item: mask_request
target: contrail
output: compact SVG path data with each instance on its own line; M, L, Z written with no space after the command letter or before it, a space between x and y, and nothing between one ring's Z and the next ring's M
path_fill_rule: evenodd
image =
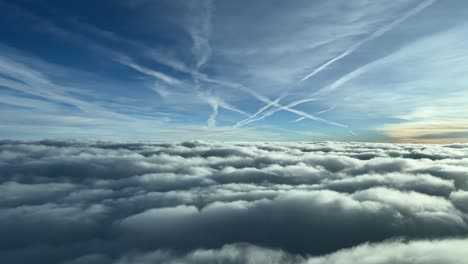
M378 60L374 61L367 64L358 68L347 74L341 77L330 84L320 89L311 96L316 96L324 93L332 91L336 89L357 77L358 77L365 73L369 71L371 67L376 66L374 65L378 63L382 60Z
M245 122L241 125L237 127L239 127L243 126L249 123L256 121L261 120L277 112L278 111L285 110L302 116L309 119L332 125L343 127L347 127L347 125L342 124L324 119L315 116L301 111L290 108L299 104L304 103L310 101L316 100L315 98L311 98L309 99L305 99L294 102L291 103L285 106L282 106L278 104L276 105L274 104L277 108L268 112L260 117L258 118L252 119Z
M369 63L356 69L349 73L341 77L330 84L320 89L316 92L311 95L312 96L317 98L317 96L327 92L333 91L343 85L357 77L358 77L367 72L373 67L378 64L381 63L385 59L379 59L377 60ZM303 100L299 100L294 102L296 106L297 105L304 103Z
M211 57L212 51L209 41L210 35L211 35L212 25L211 21L212 17L212 12L214 8L211 0L201 2L202 13L203 15L201 23L196 27L190 27L188 31L192 39L192 52L195 56L196 62L196 66L197 70L206 64Z
M293 122L297 122L301 121L305 119L305 117L301 117L297 119L292 121Z
M351 72L341 77L330 84L320 89L316 92L312 94L312 98L318 98L317 96L326 92L334 90L348 82L353 79L365 73L371 69L376 64L381 63L382 59L377 60L367 64L358 68ZM271 104L278 108L272 111L268 112L268 116L277 112L277 111L284 110L293 112L289 110L280 105ZM309 99L302 99L293 102L288 105L290 107L295 106L312 100ZM263 116L260 118L255 118L251 120L247 119L242 121L242 125L253 122L262 119L267 116ZM308 118L308 117L304 115L300 115L301 117ZM259 111L255 114L259 114L263 111Z
M284 106L274 101L272 101L268 98L240 84L216 80L207 77L203 77L203 81L209 82L240 90L245 92L251 95L260 101L266 104L272 104L272 106L276 107L289 112L294 113L300 116L303 116L310 119L326 123L332 125L340 126L345 128L346 126L335 122L320 118L318 118L305 112L293 109L288 106ZM305 102L310 99L299 100L300 103Z
M216 123L220 107L231 111L236 112L248 117L252 117L249 114L232 106L221 99L219 98L199 93L198 95L201 99L203 101L208 103L212 108L212 113L209 118L207 122L209 128L216 127Z
M230 105L226 103L222 102L219 106L225 109L239 113L245 116L249 117L252 116L247 113Z
M217 102L214 102L211 104L212 108L212 113L209 118L207 122L208 127L210 127L211 128L216 126L216 120L218 113L218 108L219 106Z
M297 84L301 84L306 80L317 74L327 67L346 56L353 52L361 46L367 42L379 37L397 26L409 18L415 15L437 2L437 0L429 0L420 4L406 13L402 16L396 20L389 24L379 29L366 38L355 44L349 48L344 52L338 56L330 60L316 69L312 72L300 80ZM328 86L324 88L313 94L313 96L317 95L324 92L333 90L359 75L360 75L367 71L370 64L369 64L356 70L342 77Z
M381 28L374 32L370 35L357 43L348 48L345 52L342 53L338 56L326 62L300 80L298 83L301 83L317 74L323 70L330 65L350 54L367 42L379 37L392 29L409 18L417 14L433 4L438 0L429 0L420 4L406 13L402 16L391 23Z
M333 105L333 106L329 108L318 112L313 115L317 116L330 111L334 109L335 107L336 109L336 105ZM297 122L301 121L305 119L305 117L301 117L297 119L291 122Z
M281 98L277 98L276 100L271 102L272 103L267 104L259 110L253 115L248 118L241 121L240 121L234 125L234 127L238 127L244 125L242 124L252 119L254 119L261 113L272 106L274 106L272 105L280 102Z
M234 127L240 127L252 122L264 119L266 117L278 111L282 110L286 107L292 107L302 103L308 102L316 100L315 98L311 98L307 99L304 99L291 103L286 106L280 106L280 107L270 111L258 118L254 117L248 118L237 123ZM275 105L278 100L279 99L277 99L261 109L255 114L257 115L262 112L260 110L268 108L270 106L275 106ZM307 117L302 116L305 118Z
M153 70L140 65L134 62L131 58L124 55L120 55L120 56L114 58L114 60L121 64L131 68L139 72L163 81L167 83L172 85L176 84L180 84L179 80L173 77L158 71Z
M333 105L333 106L327 109L320 111L315 114L317 117L317 115L321 115L322 114L330 111L334 109L335 107L336 109L336 105Z

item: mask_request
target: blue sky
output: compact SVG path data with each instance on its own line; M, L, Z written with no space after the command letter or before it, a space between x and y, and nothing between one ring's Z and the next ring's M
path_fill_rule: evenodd
M445 142L468 141L468 36L468 2L458 0L394 1L375 0L293 1L166 1L132 0L116 1L0 0L0 137L8 139L72 138L139 140L226 140L232 141L307 140L379 141L394 142Z

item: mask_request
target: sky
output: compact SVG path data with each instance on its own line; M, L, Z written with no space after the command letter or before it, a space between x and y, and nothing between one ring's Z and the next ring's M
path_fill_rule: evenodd
M468 60L468 2L456 0L397 0L393 1L359 0L234 1L130 0L116 1L0 0L0 138L5 139L109 139L166 141L175 140L265 141L297 141L320 140L429 143L468 142L467 70Z

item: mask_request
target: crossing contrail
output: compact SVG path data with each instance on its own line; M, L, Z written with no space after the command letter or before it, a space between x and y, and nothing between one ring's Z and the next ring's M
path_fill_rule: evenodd
M304 77L300 81L296 83L296 86L302 84L303 82L319 73L329 66L352 53L366 43L379 37L391 30L409 18L419 13L430 6L434 4L438 0L429 0L421 3L419 5L405 13L405 14L392 22L380 28L367 37L355 44L350 47L342 53L336 57L326 62ZM344 76L323 89L320 90L313 95L317 95L326 91L332 90L366 71L368 69L362 68L357 69L359 70L354 71L350 74ZM262 107L256 114L258 115L265 111L269 107ZM255 118L252 122L257 120ZM307 117L301 116L305 118ZM281 96L284 97L285 95Z
M295 113L304 117L305 118L324 123L331 125L333 125L343 127L349 127L346 125L342 124L317 117L317 116L313 115L291 108L302 103L303 103L316 100L315 98L308 98L310 99L305 99L294 102L291 103L285 106L277 105L273 105L277 107L277 108L268 112L261 116L257 118L251 119L237 126L238 127L240 127L252 122L261 120L277 112L277 111L286 110L290 112Z
M318 112L313 115L317 116L330 111L334 109L335 107L336 109L336 105L333 105L333 106L329 108ZM305 119L305 117L301 117L297 119L291 122L297 122L301 121Z

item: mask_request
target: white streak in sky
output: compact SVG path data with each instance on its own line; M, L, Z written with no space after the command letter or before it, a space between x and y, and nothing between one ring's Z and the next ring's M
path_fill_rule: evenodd
M347 127L347 126L339 123L320 118L302 111L297 110L290 108L299 104L307 102L316 100L316 98L308 98L310 99L305 99L294 102L291 103L285 106L282 106L278 104L272 104L277 108L268 112L261 116L261 117L248 120L244 122L240 125L235 126L237 127L241 127L252 122L261 120L269 116L270 116L278 111L285 110L302 116L309 119L332 125L343 127Z
M151 76L172 85L181 83L180 82L180 81L172 77L161 72L156 71L137 64L131 59L129 57L122 55L115 57L114 56L114 60L135 70L146 75Z
M235 112L236 112L245 116L249 117L251 116L247 113L225 102L221 99L216 97L210 96L208 96L204 94L198 94L198 95L201 99L203 101L209 104L212 108L212 113L209 118L207 122L208 123L208 127L212 128L216 126L216 120L219 113L219 107Z
M228 104L224 102L223 103L219 105L224 109L229 110L235 112L236 112L245 116L249 117L251 116L247 113Z
M311 96L315 97L322 94L333 91L334 90L340 87L353 79L358 77L367 72L377 65L382 63L385 62L385 58L381 58L381 59L376 60L358 68L347 74L341 77L330 84L320 89L316 92L311 95ZM296 106L305 102L303 100L299 100L294 102Z
M293 122L297 122L301 121L305 119L305 117L301 117L297 119L292 121Z
M193 70L191 69L182 62L176 59L171 57L165 52L145 45L139 42L121 37L116 32L105 30L94 25L89 24L79 20L79 19L74 17L67 20L81 30L89 33L112 42L118 43L121 45L127 45L135 48L139 50L149 59L178 71L185 73L191 74Z
M43 98L47 100L66 104L74 106L82 111L82 112L87 113L114 118L126 118L126 116L105 109L96 104L90 103L72 96L71 93L74 89L69 87L59 86L52 81L43 73L25 64L19 62L23 58L14 56L11 59L0 55L0 86L32 95Z
M213 102L211 105L212 109L212 113L207 122L208 127L212 128L216 126L216 119L218 115L218 110L219 104L218 106L217 102Z
M188 31L192 39L193 43L192 48L192 52L195 56L196 62L196 68L198 69L207 63L211 56L212 51L210 45L209 40L211 33L212 26L211 24L212 2L211 0L206 0L201 3L202 12L200 22L198 26L196 22L194 27L189 27Z
M285 106L280 106L277 108L273 110L271 110L265 114L258 118L249 118L245 120L242 123L242 121L235 125L235 127L239 127L243 126L252 122L261 120L277 112L278 111L283 110L283 109L296 106L296 105L316 100L316 98L310 98L306 99L303 99L289 104ZM272 102L271 105L273 106L277 106L277 103Z
M243 125L246 122L252 119L254 119L261 113L275 104L280 103L278 102L282 99L281 98L277 98L276 100L271 102L268 104L267 104L253 115L246 119L240 121L234 125L234 127L238 127Z
M314 96L333 91L343 85L357 77L358 77L367 72L374 66L382 60L377 60L370 63L360 67L345 75L336 80L332 83L320 89L312 95Z
M280 108L280 110L284 110L312 120L318 121L332 125L343 127L347 127L346 125L340 124L335 122L320 118L314 116L302 111L289 108L301 103L311 101L316 99L306 99L300 100L291 104L287 106L282 105L273 101L251 89L240 84L217 80L206 77L204 76L203 81L214 83L231 88L240 90L245 92L251 95L260 101L266 104L271 104L275 107ZM255 121L257 119L252 119ZM262 119L265 117L261 118Z
M106 56L119 63L142 73L156 78L170 84L178 84L180 81L166 74L145 67L137 64L135 61L128 56L110 49L97 43L88 37L66 30L63 28L48 20L38 16L14 4L7 4L9 8L21 13L25 17L31 21L34 21L42 26L40 29L45 32L63 40L73 42L76 44L80 44L92 51ZM91 31L94 35L104 36L108 39L122 43L136 45L139 47L143 47L135 42L126 40L117 36L112 32L106 31L84 24L75 23L81 28L86 28L87 31ZM182 64L174 62L172 63L168 60L163 60L173 68L184 69Z
M313 115L317 116L323 114L332 110L337 107L335 106L337 105L333 105L333 106L329 108L318 112ZM301 117L297 119L291 122L297 122L301 121L305 119L305 117Z
M379 37L397 26L409 18L417 14L433 4L438 0L429 0L423 2L417 6L406 13L402 16L391 23L379 29L367 37L355 44L350 47L344 52L338 56L330 60L323 64L307 75L301 79L298 83L301 83L319 73L326 68L337 61L352 53L364 44L374 39Z
M330 111L334 109L335 107L336 109L336 105L333 105L333 106L327 109L320 111L315 114L317 117L317 115L321 115L322 114Z
M352 53L366 43L381 36L394 28L406 20L422 11L436 2L438 0L428 0L423 2L394 21L377 30L367 37L350 47L344 52L320 66L300 80L297 84L300 84L322 71L330 65ZM280 108L280 110L285 110L297 114L302 112L282 106L278 103L275 103L279 98L274 101L269 100L269 99L259 95L255 92L249 89L242 89L245 91L254 96L254 97L267 104L267 105L263 107L251 118L238 122L234 127L239 127L244 125L264 118L278 111L269 112L267 115L257 118L256 117L270 107L275 106ZM341 78L328 87L317 92L317 94L335 89L356 76L352 75L360 75L367 69L359 69L353 72L354 74L347 75ZM299 114L305 118L310 118L305 115ZM303 103L298 101L296 102Z

